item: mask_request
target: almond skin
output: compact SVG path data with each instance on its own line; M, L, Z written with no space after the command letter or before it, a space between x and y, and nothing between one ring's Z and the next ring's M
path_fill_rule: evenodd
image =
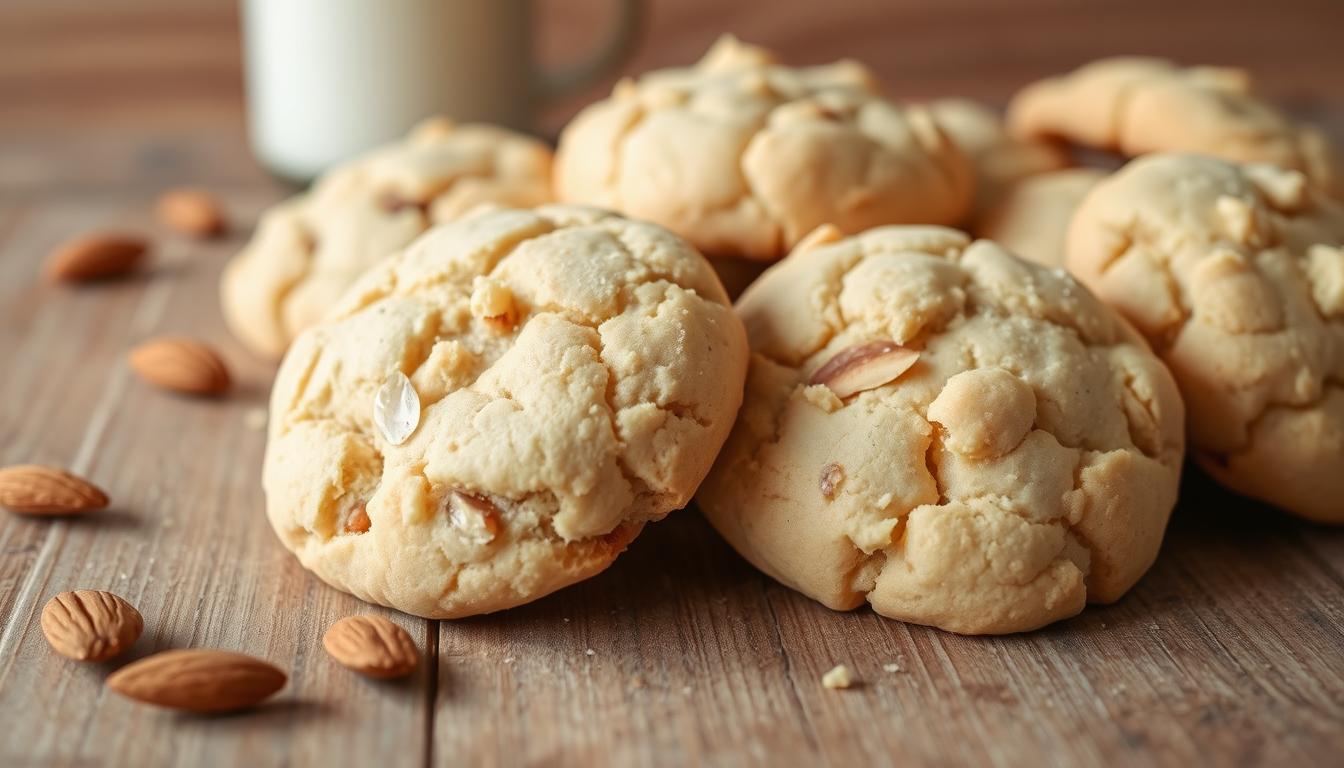
M156 706L199 713L214 713L232 711L255 706L284 687L287 680L286 674L271 664L246 655L221 650L193 649L165 651L134 662L116 671L106 679L107 686L123 696Z
M118 655L133 645L143 630L143 618L137 610L122 598L110 592L91 590L58 593L46 604L41 615L41 628L51 646L61 655L77 661L103 661Z
M193 339L181 337L160 337L143 343L132 350L129 356L130 367L142 378L153 385L185 394L210 396L222 394L229 389L231 380L227 367L217 353L209 346Z
M85 480L57 467L38 465L17 465L0 469L0 505L20 514L33 515L61 515L85 513L105 508L110 500L102 490Z
M148 251L148 243L144 238L133 235L120 233L95 233L74 238L63 243L52 252L47 261L46 272L50 279L63 282L84 282L105 279L120 276L129 272L141 262Z
M216 198L204 190L187 188L179 188L170 190L161 195L156 206L158 217L169 228L182 234L202 239L218 236L227 230L227 220L222 207Z
M809 381L811 385L824 384L842 399L857 393L885 385L893 381L914 365L920 355L918 351L905 348L891 341L876 341L852 346L836 354L812 375Z
M358 615L344 618L332 625L323 638L324 649L342 665L370 677L379 678L403 677L413 672L419 662L419 653L413 639L403 628L386 618L372 615Z

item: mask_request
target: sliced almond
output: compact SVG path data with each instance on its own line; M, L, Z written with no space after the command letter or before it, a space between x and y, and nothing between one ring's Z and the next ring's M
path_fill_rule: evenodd
M170 190L161 195L156 206L159 218L168 227L180 233L199 238L209 238L223 233L227 228L227 220L222 206L214 196L204 190L187 188L179 188Z
M84 282L110 278L126 274L138 265L148 251L148 243L143 237L120 233L95 233L74 238L63 243L52 252L46 264L46 273L51 279L66 282Z
M901 346L891 341L877 341L852 346L838 353L816 371L809 380L810 385L824 384L842 399L857 393L882 386L895 380L918 361L919 352Z
M53 648L64 657L80 661L103 661L122 653L134 644L143 630L143 619L140 613L124 599L110 592L90 590L60 592L48 602L43 609L40 622L43 633Z
M287 681L286 674L271 664L246 655L220 650L195 649L165 651L134 662L116 671L106 679L107 686L123 696L157 706L199 713L227 712L255 706L281 689Z
M131 351L128 359L133 370L149 383L174 391L196 395L217 395L227 391L230 385L229 371L219 356L210 346L192 339L179 337L160 337L143 343Z
M358 503L351 511L342 529L348 533L365 533L371 528L371 521L367 513L367 503Z
M20 514L35 515L63 515L89 512L105 508L109 499L102 490L85 480L57 467L37 465L16 465L0 469L0 505Z
M323 646L331 656L343 665L364 675L376 678L391 678L408 676L419 663L420 654L411 636L399 625L381 616L360 615L343 618L331 626L323 638Z
M455 490L450 493L448 504L449 521L464 535L474 543L485 544L493 540L498 533L500 525L498 507L487 499L483 499L464 492Z

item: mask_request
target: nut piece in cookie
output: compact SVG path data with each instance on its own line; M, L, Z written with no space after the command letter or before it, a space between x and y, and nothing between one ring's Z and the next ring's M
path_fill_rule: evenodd
M684 236L710 258L776 261L817 226L828 223L847 233L891 223L957 223L970 208L974 182L966 158L924 107L901 107L884 98L873 74L853 60L812 67L786 67L764 50L725 36L693 67L655 71L619 84L610 98L585 108L562 132L556 159L556 191L562 201L598 205L662 224Z
M710 521L741 554L776 579L837 610L868 604L886 616L972 635L1026 631L1074 615L1088 602L1114 602L1138 580L1155 559L1176 494L1184 449L1183 406L1171 376L1130 327L1067 274L1025 262L992 243L938 227L885 227L813 247L784 259L747 290L737 304L753 350L743 411L696 500ZM833 392L837 370L901 352L906 361Z
M1115 307L1146 336L1176 378L1189 409L1189 439L1195 459L1226 486L1306 518L1344 524L1344 339L1344 206L1314 189L1300 173L1268 166L1240 165L1204 156L1168 154L1141 157L1092 189L1073 218L1067 241L1067 267L1103 299Z
M379 260L409 244L432 225L455 220L480 205L491 204L524 208L551 202L551 150L537 140L493 126L461 125L439 118L424 122L402 141L376 149L327 172L309 191L266 210L251 241L226 267L221 284L221 302L230 330L248 347L262 356L278 358L297 334L317 321L359 274Z
M607 567L645 525L686 504L713 462L740 406L748 354L744 331L709 263L682 239L662 228L585 207L482 211L435 229L372 268L350 288L324 321L302 333L285 356L272 395L264 478L268 515L280 540L311 570L330 584L373 602L425 617L452 618L509 608L593 575ZM388 380L397 383L381 410L373 404ZM414 403L414 419L395 404Z
M1248 72L1238 69L1206 66L1182 67L1160 58L1118 57L1095 61L1072 72L1031 84L1016 95L1009 107L1009 127L1021 139L1055 138L1132 157L1157 152L1193 152L1239 162L1265 163L1300 171L1322 189L1344 195L1338 160L1321 131L1296 123L1254 94Z

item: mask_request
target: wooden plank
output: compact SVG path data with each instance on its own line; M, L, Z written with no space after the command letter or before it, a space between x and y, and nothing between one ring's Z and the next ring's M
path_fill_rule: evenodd
M201 246L163 237L158 264L148 276L89 289L41 288L26 298L40 244L103 219L149 230L147 199L101 205L48 203L43 214L8 239L4 264L6 286L23 285L5 298L6 328L0 350L17 363L16 374L0 380L6 462L39 460L68 465L105 487L114 501L110 512L73 521L34 521L7 514L2 520L5 546L37 547L6 563L6 620L0 651L0 713L23 724L0 735L0 764L41 764L52 761L118 764L321 764L334 754L359 764L421 765L426 747L431 663L405 684L373 685L331 662L320 648L321 633L342 615L377 610L320 584L277 544L264 515L258 473L265 437L248 414L264 406L271 371L227 340L215 299L219 268L240 240ZM270 660L291 673L290 686L277 700L255 713L222 719L185 718L130 702L101 688L104 676L122 662L82 666L53 655L37 627L37 613L54 592L76 588L107 588L129 599L146 617L147 630L132 656L168 648L213 647L242 651ZM143 337L166 332L188 332L219 343L239 382L233 394L218 402L183 399L152 389L130 375L122 360L125 350ZM248 222L271 197L230 200ZM425 621L396 614L423 647L429 640Z

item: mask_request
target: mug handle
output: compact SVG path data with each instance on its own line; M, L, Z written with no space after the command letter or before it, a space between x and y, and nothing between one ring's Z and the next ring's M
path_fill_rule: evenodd
M534 75L542 102L550 102L582 88L600 79L623 64L633 51L643 15L643 0L617 0L618 15L609 36L587 61L581 62L558 72L539 71Z

